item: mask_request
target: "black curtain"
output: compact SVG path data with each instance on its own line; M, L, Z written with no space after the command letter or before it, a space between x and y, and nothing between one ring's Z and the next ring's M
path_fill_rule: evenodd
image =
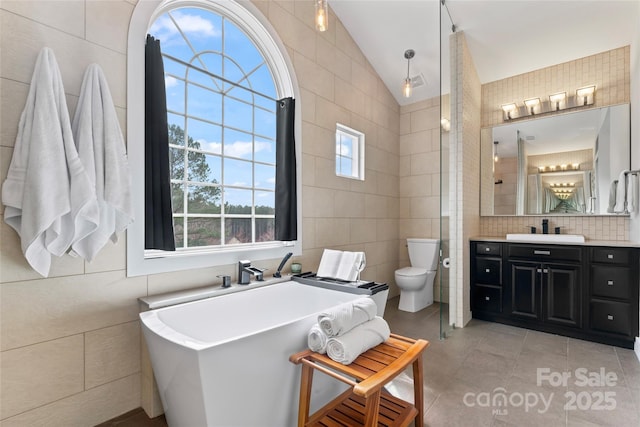
M275 200L275 240L282 241L291 241L297 239L297 206L296 183L296 162L294 132L295 100L289 97L277 101L276 110L276 177Z
M172 213L170 177L169 149L164 67L160 47L160 41L147 34L145 54L145 248L175 251L175 243Z

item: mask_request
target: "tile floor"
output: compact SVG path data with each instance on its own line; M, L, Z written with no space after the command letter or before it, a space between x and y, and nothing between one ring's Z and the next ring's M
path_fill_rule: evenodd
M550 427L561 426L582 427L595 426L640 427L640 363L633 351L625 349L473 319L465 328L452 330L446 340L439 340L439 307L435 305L415 314L397 311L397 300L389 300L385 316L393 332L408 336L426 338L431 344L424 353L425 401L425 426L539 426ZM395 391L407 400L412 394L410 376L403 374L394 384Z
M633 351L494 323L472 320L465 328L452 330L446 340L439 340L439 306L436 304L418 313L407 313L397 310L398 298L388 301L385 317L394 333L429 340L431 344L424 354L425 400L425 426L501 426L588 427L593 426L640 427L640 363ZM149 420L141 410L136 410L101 425L100 427L166 427L164 418ZM397 378L388 389L406 400L412 399L412 383L409 370Z

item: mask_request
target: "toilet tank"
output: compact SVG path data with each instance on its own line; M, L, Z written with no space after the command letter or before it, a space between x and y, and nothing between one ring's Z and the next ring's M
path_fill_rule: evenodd
M437 270L439 255L439 239L408 238L407 240L409 256L410 258L411 266L415 267L424 268L429 271L433 271Z

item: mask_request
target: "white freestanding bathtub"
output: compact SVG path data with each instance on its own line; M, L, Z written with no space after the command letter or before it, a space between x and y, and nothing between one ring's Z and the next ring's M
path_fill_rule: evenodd
M307 332L316 321L318 313L332 306L355 299L361 296L289 281L140 313L142 328L149 350L153 368L168 423L172 427L236 426L241 427L283 427L296 425L297 417L300 368L287 361L290 355L307 347ZM323 375L314 375L312 408L325 403L343 389L339 383Z

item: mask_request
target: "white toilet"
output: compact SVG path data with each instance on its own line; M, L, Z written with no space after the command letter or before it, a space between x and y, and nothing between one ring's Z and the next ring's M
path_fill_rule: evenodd
M410 312L416 312L432 304L433 302L433 284L437 269L438 264L439 240L433 239L408 238L407 241L411 267L406 267L395 271L395 281L400 290L399 310Z

